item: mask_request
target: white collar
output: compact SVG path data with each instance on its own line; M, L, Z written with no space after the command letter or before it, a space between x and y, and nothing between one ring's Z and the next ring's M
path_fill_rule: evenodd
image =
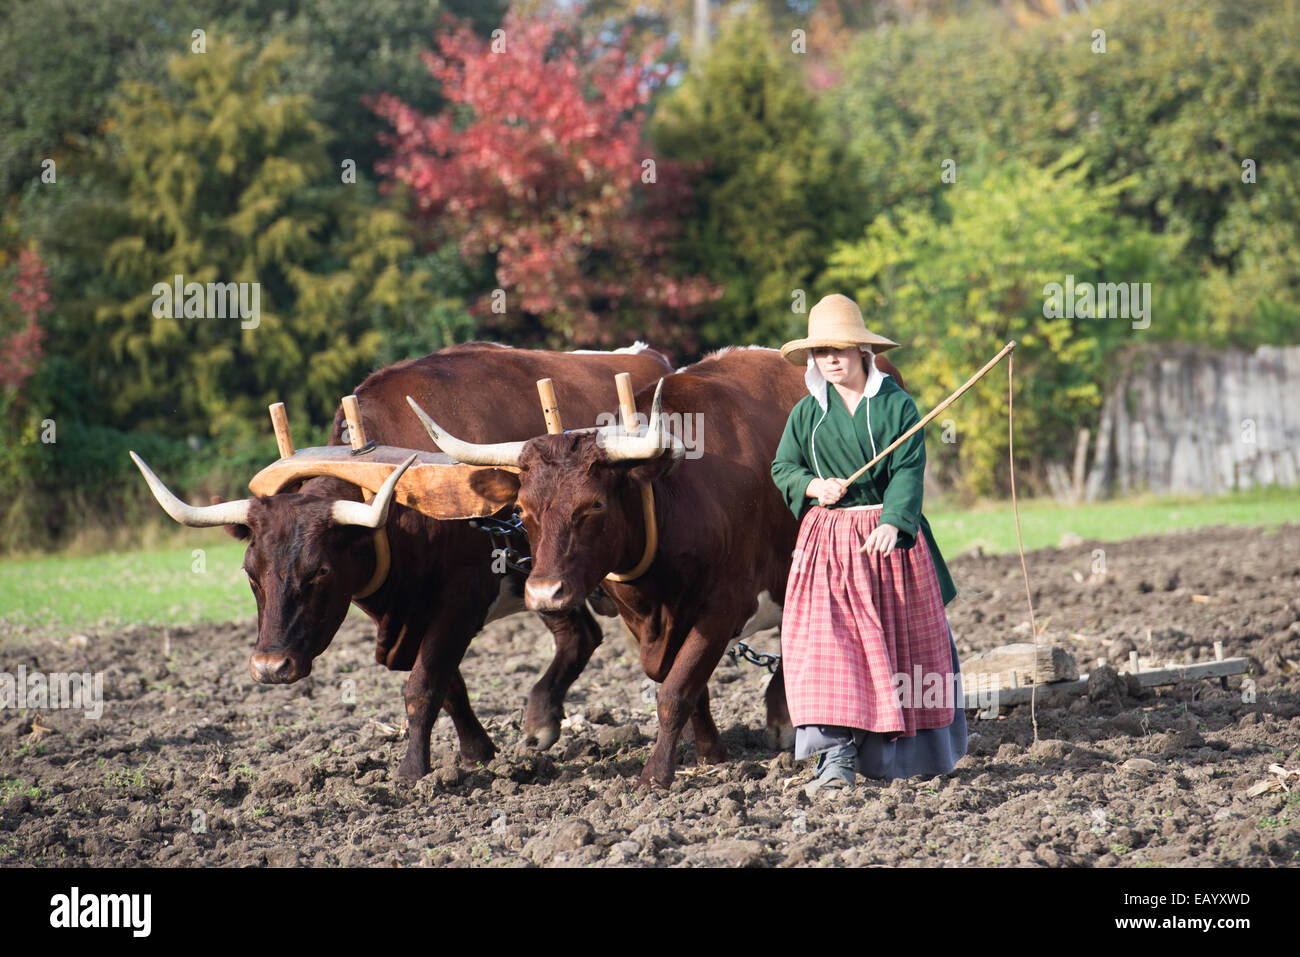
M817 401L824 413L828 408L828 392L829 384L816 366L814 357L810 354L807 360L807 370L805 374L805 382L809 392ZM864 395L868 399L876 395L883 384L883 380L889 374L880 372L876 366L873 355L868 365L868 375Z

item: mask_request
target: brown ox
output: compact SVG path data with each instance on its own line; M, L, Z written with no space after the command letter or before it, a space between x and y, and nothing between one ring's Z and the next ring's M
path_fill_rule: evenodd
M424 415L425 426L444 451L471 465L518 464L519 476L488 469L470 476L480 492L500 502L517 501L532 545L533 567L526 588L527 606L550 613L573 609L601 582L640 645L644 673L662 684L658 700L659 733L640 783L670 784L674 774L674 750L688 717L693 725L698 763L724 761L727 753L709 712L707 681L725 649L758 608L761 592L782 601L798 527L770 478L770 466L791 408L806 392L803 373L770 349L726 349L664 379L657 390L643 388L637 399L640 411L650 407L650 425L644 436L615 435L610 431L540 436L528 441L480 447L460 442ZM660 428L672 415L703 415L703 456L687 459L681 446L663 455L664 446L680 444ZM606 575L635 568L642 555L646 539L641 487L652 485L659 544L653 561L641 576L626 582L609 581ZM769 697L769 724L785 720L783 682L776 675ZM878 359L882 371L896 373L891 364Z
M385 526L392 556L389 574L375 592L356 602L378 625L376 660L391 669L411 671L404 695L410 730L408 748L398 774L414 779L428 773L430 733L441 703L453 719L464 761L489 761L496 749L474 715L458 668L469 642L487 620L523 610L521 574L494 574L491 538L462 521L439 521L377 496L373 505L386 509L381 517L361 504L358 487L330 476L308 480L296 491L197 508L177 501L137 459L161 504L180 522L197 525L227 525L235 536L250 541L243 563L258 604L258 640L249 666L260 683L293 683L310 673L313 659L325 650L346 615L350 600L370 583L378 562L367 517ZM384 445L431 450L436 448L405 406L407 394L438 408L457 429L480 440L507 440L536 435L542 419L534 382L552 376L560 405L570 424L588 425L616 401L613 375L626 370L637 389L672 371L663 355L643 348L620 353L567 353L517 350L489 343L468 343L387 367L369 376L357 389L366 437ZM527 698L524 734L540 747L548 747L559 735L565 694L602 638L600 629L581 601L569 609L541 614L555 638L556 656ZM336 414L330 445L346 444L342 409Z

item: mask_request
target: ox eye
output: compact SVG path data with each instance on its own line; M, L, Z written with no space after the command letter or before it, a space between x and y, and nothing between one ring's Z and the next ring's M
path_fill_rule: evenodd
M323 580L330 572L330 567L327 565L321 565L311 577L308 581L312 584L317 584Z

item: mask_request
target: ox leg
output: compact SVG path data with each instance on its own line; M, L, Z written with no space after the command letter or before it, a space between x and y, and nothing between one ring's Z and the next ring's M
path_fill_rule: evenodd
M695 709L691 716L691 721L695 737L696 761L698 765L713 764L725 762L728 757L727 749L712 718L707 683L698 697Z
M404 699L408 722L408 744L406 753L398 769L399 779L417 780L430 772L429 749L432 729L441 702L447 695L432 688L421 662L417 659L404 688Z
M530 691L526 705L524 727L525 743L540 750L548 749L560 736L560 724L564 716L563 702L569 688L581 673L603 637L600 627L587 609L583 607L573 612L540 615L555 640L555 654L547 670Z
M444 702L444 706L456 730L462 760L471 763L487 763L496 755L496 749L491 739L476 717L469 700L467 689L460 671L456 668Z
M690 632L679 651L659 692L658 705L659 728L655 745L639 780L641 786L657 785L669 787L675 775L675 749L687 721L696 713L702 695L706 692L707 682L726 647L726 639L735 629L720 629L721 641L706 638L698 626ZM707 723L715 739L718 735L710 716Z
M450 626L447 617L440 616L426 634L404 690L404 696L409 728L408 750L398 769L398 777L409 780L418 780L430 771L429 749L432 729L441 706L453 690L453 684L459 677L458 667L471 637ZM464 695L463 708L469 710L468 697L462 680L456 696ZM463 706L458 699L456 705Z
M417 780L431 771L429 753L432 728L441 704L449 696L451 680L447 674L437 676L434 669L429 668L424 660L425 647L422 649L404 687L404 698L409 730L407 751L398 769L398 777L408 780Z
M765 690L765 700L767 712L766 727L764 735L766 744L773 750L782 751L793 748L795 739L795 731L790 718L786 696L782 663L778 663L777 668Z

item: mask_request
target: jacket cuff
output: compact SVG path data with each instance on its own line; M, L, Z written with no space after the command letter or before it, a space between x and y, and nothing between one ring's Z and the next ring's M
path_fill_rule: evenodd
M896 509L884 508L881 513L879 524L890 524L898 528L897 546L906 549L912 547L915 543L915 537L917 528L916 523L908 520L901 512Z

